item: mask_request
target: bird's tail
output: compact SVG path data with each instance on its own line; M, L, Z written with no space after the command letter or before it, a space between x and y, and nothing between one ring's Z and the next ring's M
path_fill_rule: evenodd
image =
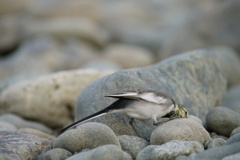
M75 122L68 126L62 129L61 132L62 133L69 129L73 128L83 123L92 119L95 119L96 118L104 115L107 114L108 110L104 109L100 111L86 117L80 120Z

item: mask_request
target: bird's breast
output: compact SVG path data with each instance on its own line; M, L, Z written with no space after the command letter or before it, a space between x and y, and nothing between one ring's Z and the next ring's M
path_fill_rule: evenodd
M170 112L173 108L173 106L169 106L161 105L149 102L141 101L136 101L136 102L131 104L123 110L127 115L133 118L140 119L149 119L154 118L161 117L165 115Z

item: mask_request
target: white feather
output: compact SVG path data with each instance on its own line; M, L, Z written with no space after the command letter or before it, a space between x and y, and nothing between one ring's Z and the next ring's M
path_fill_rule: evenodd
M122 93L110 95L107 96L120 97L126 97L131 96L138 97L138 93L136 92L124 92L126 93Z
M155 95L153 92L136 92L130 91L132 92L117 93L119 94L108 95L108 97L114 97L118 98L122 97L131 98L135 99L134 98L138 99L139 98L149 102L151 102L159 104L164 104L167 100L163 97Z
M153 93L144 93L140 95L140 99L141 98L147 101L159 104L162 104L166 102L167 100L163 97L157 96Z

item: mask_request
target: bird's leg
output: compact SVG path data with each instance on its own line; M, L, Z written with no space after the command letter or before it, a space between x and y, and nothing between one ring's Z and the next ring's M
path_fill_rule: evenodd
M132 118L131 117L129 123L132 127L133 125L133 123L134 119Z
M160 119L160 121L158 121L154 122L154 125L162 125L162 124L167 122L176 118L179 118L177 116L177 112L173 110L174 111L172 111Z
M131 125L136 135L139 136L139 135L136 129L133 124L134 118L130 118L129 124Z

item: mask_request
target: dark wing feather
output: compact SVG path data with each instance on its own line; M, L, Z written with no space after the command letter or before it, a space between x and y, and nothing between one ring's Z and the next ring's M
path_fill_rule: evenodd
M126 107L130 104L134 102L134 100L126 99L127 98L122 98L118 100L113 103L109 106L102 110L100 110L100 111L90 115L82 119L77 121L62 129L61 132L63 132L67 130L75 127L91 119L93 119L105 114L110 113L112 112L110 111L118 110L122 109Z

